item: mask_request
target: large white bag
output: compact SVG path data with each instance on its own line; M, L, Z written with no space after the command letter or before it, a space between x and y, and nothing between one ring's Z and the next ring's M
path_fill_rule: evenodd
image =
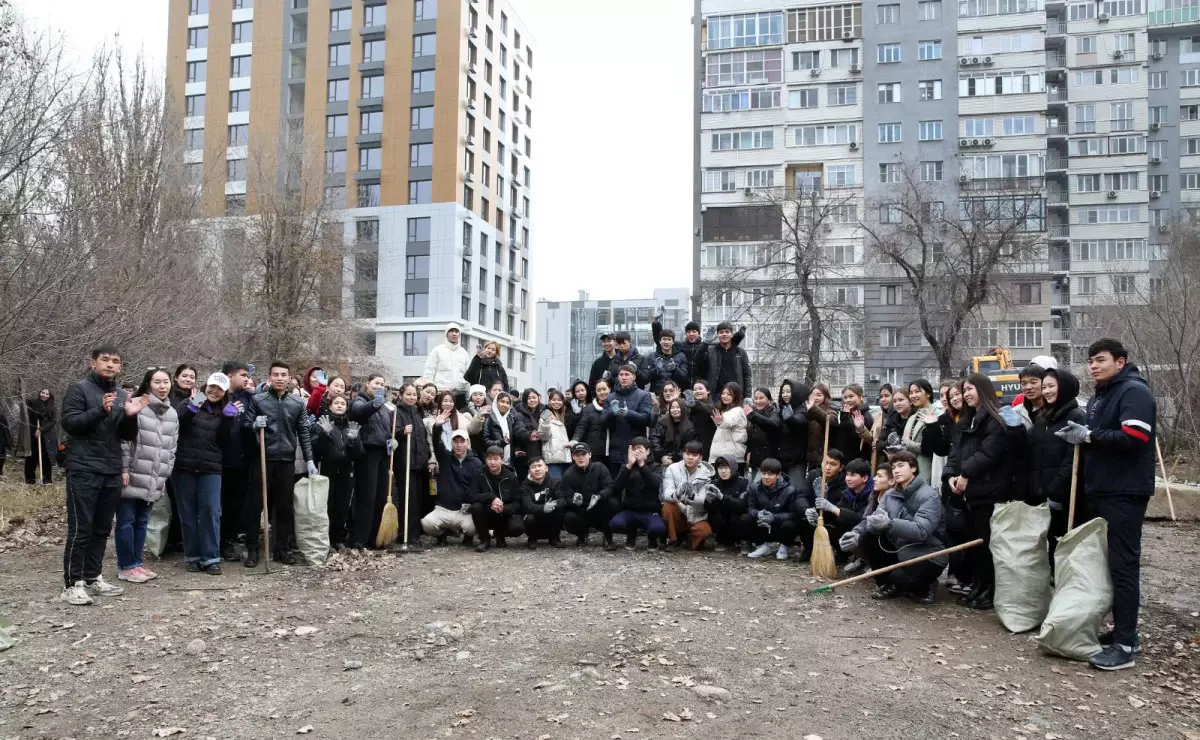
M153 554L157 558L161 558L167 546L173 512L170 496L163 495L153 503L148 521L143 553Z
M1046 616L1053 594L1051 572L1048 553L1048 533L1050 522L1050 509L1045 503L1035 507L1021 502L1011 502L995 506L991 519L991 536L989 545L994 563L995 583L993 599L995 611L1002 625L1011 632L1018 633L1036 629Z
M325 564L330 548L328 506L329 478L318 475L300 479L294 486L294 520L296 548L306 563L311 566Z
M1059 539L1055 554L1055 590L1049 611L1036 638L1041 649L1048 653L1082 661L1086 660L1101 650L1097 639L1102 620L1111 608L1113 589L1107 559L1107 521L1096 518L1070 531Z

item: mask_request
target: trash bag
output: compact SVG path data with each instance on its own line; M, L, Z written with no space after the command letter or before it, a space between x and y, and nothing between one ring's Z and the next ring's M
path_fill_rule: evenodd
M993 600L995 612L1003 626L1011 632L1018 633L1036 629L1042 622L1048 610L1053 593L1051 572L1048 553L1048 533L1050 522L1050 509L1045 503L1035 507L1019 501L996 505L991 518L991 536L989 545L993 559L995 579Z
M143 553L153 554L156 558L160 558L167 548L173 513L171 497L164 495L153 503L148 521Z
M13 647L22 642L15 634L16 630L11 621L4 617L0 617L0 652ZM1 408L0 413L4 413Z
M1055 555L1056 586L1051 605L1036 639L1043 652L1077 660L1085 661L1101 650L1097 637L1103 618L1110 610L1113 597L1113 588L1107 560L1107 522L1099 517L1068 532L1059 539Z
M296 548L306 563L311 566L325 564L330 549L328 512L329 478L318 475L299 479L294 488L294 520Z

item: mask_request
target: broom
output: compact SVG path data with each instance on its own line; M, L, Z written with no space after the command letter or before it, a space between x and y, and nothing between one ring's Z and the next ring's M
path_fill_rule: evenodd
M1075 517L1077 486L1078 471L1080 459L1080 449L1079 445L1074 445L1072 469L1067 530L1068 532L1072 530Z
M833 579L837 573L834 555L828 532L823 525L823 510L819 510L813 541L813 550L810 557L812 575L817 578L828 579ZM822 462L828 454L831 419L831 415L826 415L824 442L824 448ZM827 490L827 485L822 471L820 475L821 481L821 498L825 498Z
M410 512L409 508L410 502L410 480L411 466L406 462L410 459L411 453L411 447L412 433L406 436L406 441L405 490L405 494L404 501L405 505L404 528L403 542L401 547L404 552L409 552L409 520Z
M809 597L830 593L835 589L895 570L942 556L974 547L984 543L984 539L975 539L975 540L928 554L906 561L897 563L829 584L810 589L804 593Z
M392 500L392 491L394 480L394 458L390 456L388 468L387 500L378 529L375 546L382 549L386 547L396 540L399 525L397 508ZM393 410L393 418L391 428L391 438L394 439L396 431L398 411L398 407ZM405 463L407 467L407 457Z
M263 518L263 544L265 555L263 561L265 572L269 574L270 564L270 516L266 465L265 428L259 428L259 446L260 468L261 491Z

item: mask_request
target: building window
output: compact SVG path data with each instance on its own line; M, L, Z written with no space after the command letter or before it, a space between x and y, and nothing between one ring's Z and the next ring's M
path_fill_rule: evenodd
M1009 346L1015 348L1039 348L1043 346L1042 322L1015 322L1009 325Z
M879 182L885 184L892 184L900 182L902 173L899 163L884 163L879 165Z
M428 355L428 334L425 332L404 332L404 356L424 356Z
M900 305L902 301L902 287L898 285L886 285L881 287L881 296L880 301L882 305Z
M405 293L405 317L424 317L428 315L428 293Z
M199 128L195 129L189 129L185 131L185 148L190 151L201 150L204 148L204 129Z
M878 125L878 139L879 143L897 143L901 142L901 123L897 122L891 123L882 123Z
M381 40L363 41L363 63L381 62L385 61L386 55L385 41Z
M325 152L325 170L326 174L332 174L345 173L346 169L346 160L347 152L343 149L331 150Z
M387 18L387 6L384 4L377 4L373 5L364 5L364 19L363 23L364 27L385 26Z
M924 161L920 163L921 171L921 180L925 182L935 182L943 180L943 161Z
M409 181L409 204L420 204L432 202L432 180Z
M793 52L792 57L792 67L794 71L806 69L820 69L820 51L802 51L800 52Z
M460 312L460 316L463 321L466 322L470 321L470 298L465 295L461 299Z
M900 4L877 5L876 20L877 24L894 24L899 23L900 11Z
M928 21L939 20L942 15L942 4L941 0L920 0L918 3L918 21Z
M189 83L202 82L206 81L207 61L194 61L187 63L186 81Z
M940 120L933 120L929 121L919 121L919 141L937 141L943 139L943 122Z
M248 124L228 125L228 142L227 146L231 147L246 146L248 141Z
M243 215L245 212L245 195L227 195L225 199L225 215L232 216Z
M899 63L901 60L901 45L898 43L889 43L887 44L881 44L877 45L877 63Z
M1013 285L1014 298L1017 303L1021 305L1041 305L1041 283L1018 283Z
M413 57L430 56L435 55L436 51L436 34L417 34L413 36Z
M189 0L189 15L198 15L207 14L209 11L209 5L208 0Z
M901 83L895 82L883 83L878 84L877 93L877 102L882 104L885 103L896 103L901 102Z
M326 137L329 138L347 136L348 120L347 115L341 114L337 115L326 115Z
M377 207L380 203L380 183L372 183L370 184L359 184L357 187L357 207Z
M235 22L232 26L232 34L231 43L235 44L242 43L250 43L252 40L253 21L245 21L243 22Z
M378 111L360 113L360 135L378 134L382 134L382 119L383 113Z
M418 167L431 166L433 158L433 145L429 143L410 145L410 167Z
M226 161L227 167L227 174L226 181L231 182L246 181L246 159L231 159Z
M942 45L940 40L923 40L918 42L918 59L923 61L926 60L936 60L942 58Z
M942 80L923 80L918 83L919 98L921 101L942 100Z
M349 8L330 10L330 31L334 32L350 30L352 25L351 16L351 11Z
M359 171L377 171L382 169L382 159L381 155L382 151L381 147L364 147L359 149Z
M329 67L346 66L350 64L350 44L347 43L343 44L333 44L329 46Z
M782 82L782 51L778 49L759 51L742 51L708 54L706 61L706 87L714 87L737 85L747 85ZM502 96L507 97L506 85L502 82Z
M208 27L201 27L188 29L188 49L207 48L208 31Z
M895 327L884 327L881 329L880 342L880 347L895 348L901 346L901 328Z
M437 0L416 0L414 7L414 21L427 20L433 20L437 18Z
M406 236L407 242L426 242L431 240L431 218L427 217L407 218L407 229Z
M406 257L406 279L429 279L429 256L425 255L411 255Z
M185 96L185 116L190 117L205 116L205 94Z
M374 243L378 242L379 232L379 221L376 219L360 219L355 222L356 226L356 243Z
M250 100L250 94L248 90L230 91L230 103L229 112L244 112L249 110Z
M464 185L462 203L463 207L469 210L474 210L474 194L473 190L470 186ZM464 240L464 245L469 246L469 240L465 235Z
M349 79L337 79L335 80L328 80L327 85L327 102L349 101Z
M231 78L250 77L252 60L250 55L244 55L242 56L236 56L231 58Z
M413 80L412 93L434 92L434 70L426 70L422 71L413 71Z

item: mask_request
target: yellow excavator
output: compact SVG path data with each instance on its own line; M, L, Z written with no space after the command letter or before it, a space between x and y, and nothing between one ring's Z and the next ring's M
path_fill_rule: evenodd
M1004 347L993 347L986 355L972 356L969 372L976 372L984 374L992 380L1000 405L1009 405L1021 391L1019 372L1013 365L1010 351Z

